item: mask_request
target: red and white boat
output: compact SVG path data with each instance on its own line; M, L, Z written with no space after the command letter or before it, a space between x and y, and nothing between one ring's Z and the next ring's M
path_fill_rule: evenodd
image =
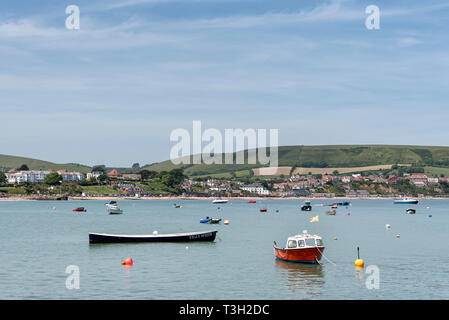
M322 237L315 235L308 234L306 229L302 234L293 236L288 238L286 244L285 248L278 248L276 242L274 242L274 252L277 259L290 262L307 263L318 263L322 256L324 249Z

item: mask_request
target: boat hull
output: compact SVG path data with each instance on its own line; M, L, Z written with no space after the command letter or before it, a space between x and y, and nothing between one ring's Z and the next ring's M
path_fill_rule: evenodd
M277 259L284 261L300 263L312 263L310 264L318 263L322 256L322 252L324 251L324 247L303 248L297 249L284 249L278 248L274 245L274 252Z
M119 210L115 210L113 211L108 211L110 215L111 214L123 214L123 211L121 210L117 211Z
M172 234L140 235L120 235L97 233L89 233L89 243L108 243L141 242L181 242L204 241L214 241L216 236L217 230L200 232L182 233Z
M109 208L106 210L110 213L108 214L122 214L123 212L123 210L119 209L115 209Z
M418 204L419 202L419 200L396 200L395 199L394 204Z

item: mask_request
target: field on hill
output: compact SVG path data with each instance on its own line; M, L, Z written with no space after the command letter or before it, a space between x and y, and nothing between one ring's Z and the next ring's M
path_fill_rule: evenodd
M387 168L393 164L404 164L421 166L426 168L427 172L440 175L444 173L447 177L449 166L449 147L425 146L372 145L330 145L326 146L283 146L278 148L278 166L295 168L296 172L331 173L336 169L340 173L354 172L366 170L375 170L374 167ZM158 172L170 170L181 167L188 176L233 176L237 172L242 173L254 169L261 174L272 169L259 169L269 165L253 164L247 163L248 150L232 154L234 160L239 155L244 155L245 164L193 164L192 156L189 156L190 164L174 164L169 160L145 166L141 169L153 170ZM17 168L25 163L30 169L57 170L67 170L83 172L89 172L91 167L78 164L57 164L50 162L28 158L0 155L0 167L11 168ZM289 169L284 168L283 174ZM220 154L223 160L225 154ZM122 171L128 170L122 167Z
M374 171L387 169L391 169L392 165L388 165L383 165L371 166L357 167L347 168L349 167L341 168L343 167L329 168L303 168L301 167L294 170L293 174L297 174L304 175L309 173L314 174L331 174L335 171L338 171L339 174L352 173L357 172L370 171Z
M390 166L393 164L413 164L423 166L442 168L449 168L449 147L427 146L408 146L386 145L329 145L327 146L283 146L278 148L278 166L283 167L308 168L318 168L330 173L335 170L350 168L378 166ZM145 169L159 171L167 171L176 168L183 168L186 174L193 176L201 176L222 174L265 167L267 167L259 164L214 164L210 165L202 164L184 164L174 165L170 160L144 167ZM247 151L244 151L245 159L247 159ZM234 152L234 159L236 155Z
M279 175L289 176L291 171L292 167L262 167L264 168L260 168L252 169L254 176L281 176Z
M0 154L0 168L6 168L15 169L19 168L23 164L27 165L30 170L64 170L82 172L84 173L92 171L90 167L78 164L71 164L73 163L65 164L58 164L46 161L39 160L30 158L19 157L15 156L3 155Z

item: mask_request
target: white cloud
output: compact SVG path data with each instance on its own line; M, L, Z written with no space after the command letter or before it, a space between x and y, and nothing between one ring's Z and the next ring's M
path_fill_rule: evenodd
M23 19L15 21L10 21L0 24L0 38L3 42L3 45L20 43L28 46L31 48L65 50L104 50L119 49L148 46L159 44L176 43L182 42L186 37L171 35L160 32L159 33L144 30L143 25L138 21L132 18L122 23L110 26L104 26L98 25L91 19L84 17L80 30L69 30L64 27L51 27L43 25L38 19Z
M420 44L422 43L421 41L413 37L404 37L406 38L402 38L398 39L398 45L401 47L408 47Z

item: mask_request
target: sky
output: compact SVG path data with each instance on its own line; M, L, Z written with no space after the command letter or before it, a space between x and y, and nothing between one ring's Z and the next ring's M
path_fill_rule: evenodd
M5 0L0 3L0 154L24 156L60 163L102 164L127 167L138 161L141 165L167 160L175 143L170 141L171 132L180 127L192 132L192 121L200 120L204 128L215 128L223 132L228 128L279 129L279 145L390 144L449 146L449 119L449 5L447 1L385 0L271 0L45 0L39 1ZM368 14L364 11L371 4L380 8L380 29L368 30L365 25ZM80 29L66 29L66 8L76 4L80 11Z

